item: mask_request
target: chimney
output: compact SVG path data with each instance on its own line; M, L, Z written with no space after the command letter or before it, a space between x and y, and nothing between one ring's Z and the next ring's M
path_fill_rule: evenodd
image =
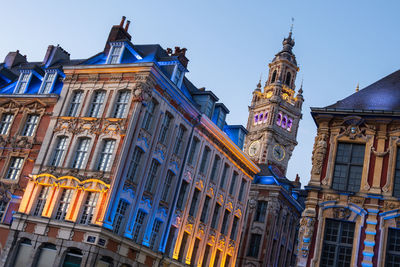
M67 62L71 61L70 60L70 54L61 47L58 44L57 46L49 45L46 53L42 63L47 67L52 65L56 63Z
M175 47L175 51L174 52L171 56L176 56L178 59L182 64L186 69L189 61L186 57L185 55L187 50L186 48ZM168 48L167 51L168 53Z
M124 16L123 16L119 25L115 25L111 28L106 44L104 49L104 53L108 53L110 48L110 44L109 43L114 41L127 39L128 40L130 41L131 39L131 35L127 32L130 24L130 21L128 20L125 26L124 28L124 26L126 17Z
M21 55L19 52L19 50L15 51L17 52L9 52L6 57L4 61L5 67L7 68L11 68L24 63L28 63L27 62L26 56Z

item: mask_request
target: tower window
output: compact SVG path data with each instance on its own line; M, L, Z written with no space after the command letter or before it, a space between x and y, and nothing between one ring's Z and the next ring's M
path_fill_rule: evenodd
M290 86L291 80L291 74L289 71L286 75L286 77L285 84L289 86Z
M279 127L281 125L282 119L282 115L283 114L279 113L278 112L277 117L276 123Z
M259 114L255 115L254 120L255 125L258 121L258 115Z
M287 129L290 133L291 129L291 128L293 124L293 120L292 119L288 119L287 128Z
M259 118L259 123L262 123L263 117L263 113L260 113Z
M281 125L282 128L286 128L287 124L287 116L283 116L283 117Z
M275 70L272 75L271 82L272 83L274 83L276 79L277 73L277 71Z

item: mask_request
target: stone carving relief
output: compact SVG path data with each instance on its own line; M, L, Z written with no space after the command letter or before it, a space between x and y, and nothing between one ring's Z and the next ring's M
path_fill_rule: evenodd
M312 157L312 169L311 173L316 175L320 175L322 170L323 162L327 149L327 134L322 134L318 136L317 136L315 140Z
M310 217L302 217L300 223L299 236L301 237L299 241L299 245L302 257L307 257L309 252L309 248L314 229L315 219Z
M345 207L336 207L338 208L333 208L333 217L336 219L341 219L348 220L351 215L351 210L349 208Z
M375 147L371 147L371 152L377 157L383 157L387 155L389 152L390 154L390 146L386 151L382 152L377 152L375 149Z

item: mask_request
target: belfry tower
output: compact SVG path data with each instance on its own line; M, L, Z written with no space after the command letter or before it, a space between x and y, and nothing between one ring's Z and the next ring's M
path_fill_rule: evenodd
M253 96L249 110L249 116L247 126L248 133L245 145L245 152L248 153L253 160L262 167L262 175L266 167L271 166L282 176L286 175L287 166L293 150L297 143L296 139L299 122L302 116L301 111L302 105L304 100L302 94L302 87L298 90L297 95L295 89L295 81L298 69L296 58L292 50L295 44L290 30L288 37L283 40L283 47L281 51L277 53L272 61L269 65L269 73L268 78L263 89L261 87L261 81L258 83L257 88L253 92Z

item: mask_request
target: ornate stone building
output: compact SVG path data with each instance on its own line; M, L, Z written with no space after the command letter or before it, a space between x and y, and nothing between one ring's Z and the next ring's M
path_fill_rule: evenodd
M28 182L28 175L31 174L48 126L53 109L58 99L63 83L63 66L74 64L78 61L71 61L68 53L58 46L57 47L50 45L42 62L28 62L26 56L22 56L18 51L9 53L0 65L0 167L0 254L6 242L13 214L17 211L25 188Z
M245 228L242 236L240 252L238 258L238 266L293 266L295 257L296 226L302 210L302 204L299 198L300 183L298 176L295 181L289 181L286 177L287 166L293 150L297 144L296 138L300 120L302 116L301 111L303 100L301 87L296 94L295 83L298 68L296 59L292 49L295 43L290 32L288 37L283 40L283 49L277 54L269 65L269 75L262 91L261 86L261 80L253 92L253 96L249 111L249 116L247 126L248 134L245 141L244 150L261 169L251 186L250 198L246 218Z
M77 65L64 67L65 78L63 87L31 174L19 210L14 217L1 262L7 266L14 264L25 265L30 261L36 266L158 266L234 266L251 182L260 169L241 151L246 131L242 126L229 126L225 121L228 110L211 91L195 87L185 76L187 69L186 49L178 48L165 50L158 45L143 45L133 44L128 30L129 24L124 17L120 25L113 26L103 51Z
M296 266L399 266L400 250L398 245L400 241L400 200L400 156L399 152L400 128L399 116L400 112L400 71L396 71L386 77L334 104L323 108L313 108L311 113L318 128L313 151L311 178L307 188L308 193L305 210L302 215L299 237L299 252Z

